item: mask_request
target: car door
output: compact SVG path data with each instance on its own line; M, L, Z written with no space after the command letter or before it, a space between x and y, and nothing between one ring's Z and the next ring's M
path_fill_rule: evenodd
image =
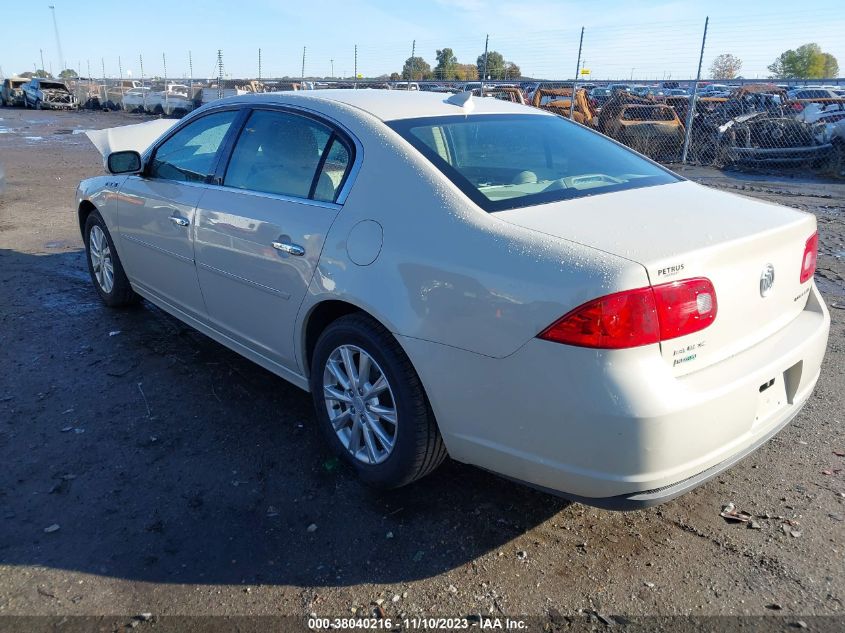
M193 233L196 206L206 186L213 177L224 142L241 112L234 108L204 115L181 127L154 148L142 175L128 177L119 192L117 209L120 234L120 253L126 272L134 284L191 316L203 318L206 312L197 277L194 259Z
M341 197L354 157L354 147L349 138L327 123L295 111L279 109L254 109L233 146L227 165L220 165L221 186L208 187L198 205L195 249L198 275L210 320L214 326L266 358L287 368L297 370L292 327L317 263L327 234L340 208Z

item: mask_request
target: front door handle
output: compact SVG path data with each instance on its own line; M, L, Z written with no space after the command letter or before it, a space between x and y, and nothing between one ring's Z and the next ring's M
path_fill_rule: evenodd
M302 256L305 254L305 250L302 246L295 244L287 242L283 242L273 241L272 244L273 248L288 254L296 256Z
M186 227L190 224L189 220L181 217L175 216L170 216L170 220L175 224L182 227Z

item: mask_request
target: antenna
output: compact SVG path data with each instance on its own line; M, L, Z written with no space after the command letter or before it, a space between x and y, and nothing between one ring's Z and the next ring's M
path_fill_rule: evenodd
M447 98L444 102L449 104L458 106L462 108L467 112L471 112L475 106L473 99L473 92L470 90L455 94L454 94Z

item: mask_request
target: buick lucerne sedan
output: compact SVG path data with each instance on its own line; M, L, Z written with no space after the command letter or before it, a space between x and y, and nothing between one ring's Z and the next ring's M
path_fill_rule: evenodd
M143 298L313 395L318 431L364 482L381 487L401 487L431 472L447 457L586 503L616 509L644 507L675 497L729 467L772 437L798 413L817 383L828 336L830 317L814 282L818 239L814 215L701 187L589 129L549 113L497 99L408 91L330 90L235 97L208 104L136 148L107 153L108 175L84 180L77 191L78 215L94 287L107 306L124 306Z

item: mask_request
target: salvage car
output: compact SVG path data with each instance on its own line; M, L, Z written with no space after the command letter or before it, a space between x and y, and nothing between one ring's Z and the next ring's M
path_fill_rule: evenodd
M79 102L75 95L71 92L66 83L56 80L33 77L30 81L23 86L24 100L24 106L39 109L78 109Z
M648 506L675 497L728 468L772 437L795 417L815 389L831 320L814 281L818 236L814 215L698 186L584 126L544 111L500 100L423 92L325 90L230 97L196 110L158 136L163 120L135 129L88 132L104 154L109 174L81 181L75 204L94 290L107 306L119 307L145 300L312 394L317 428L331 447L364 481L383 488L405 485L433 471L446 456L592 505L620 509Z
M615 95L602 109L596 119L596 125L601 132L643 154L652 158L670 161L677 158L684 140L684 127L675 109L668 105L623 92Z
M22 77L11 77L5 79L0 90L0 104L9 107L24 105L24 100L23 85L27 83L29 79Z

